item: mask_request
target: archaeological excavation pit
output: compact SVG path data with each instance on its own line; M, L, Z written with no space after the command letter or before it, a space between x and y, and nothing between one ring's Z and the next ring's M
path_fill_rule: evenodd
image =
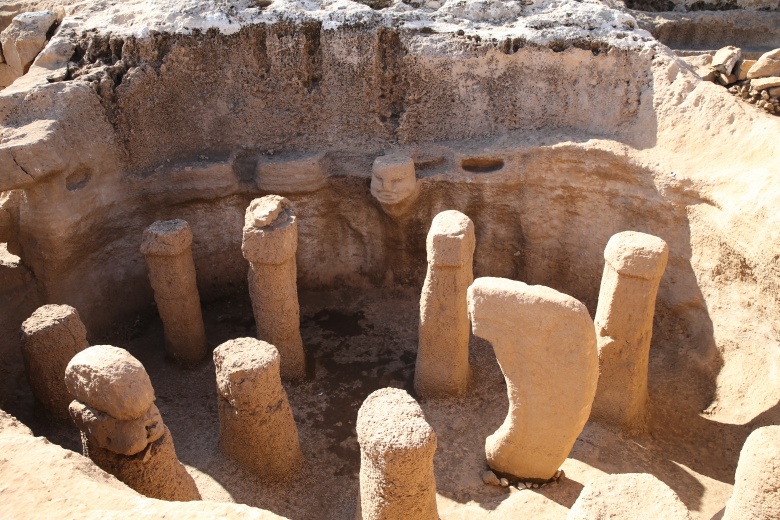
M0 441L0 516L13 518L151 515L306 519L485 518L776 518L780 513L777 474L780 375L780 180L780 118L741 101L695 72L704 56L726 45L741 46L745 60L780 47L776 5L731 3L456 0L420 2L185 0L166 4L29 0L0 9L0 380Z

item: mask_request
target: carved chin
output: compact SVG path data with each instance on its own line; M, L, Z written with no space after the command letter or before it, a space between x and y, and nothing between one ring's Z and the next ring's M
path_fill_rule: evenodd
M385 204L392 205L397 204L403 200L403 198L397 194L393 193L381 192L374 192L374 196L380 203Z

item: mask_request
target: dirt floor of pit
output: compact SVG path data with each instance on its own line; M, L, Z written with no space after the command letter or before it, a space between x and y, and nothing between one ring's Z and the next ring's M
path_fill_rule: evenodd
M418 326L418 292L405 289L344 290L300 293L303 338L310 357L313 378L286 387L299 429L305 464L303 474L287 483L265 484L223 457L218 450L218 418L214 366L210 360L193 369L181 369L164 358L162 327L157 317L140 318L132 328L118 329L100 341L127 348L148 370L156 392L158 406L174 438L177 454L195 479L205 500L239 502L263 508L296 520L353 519L358 487L359 451L355 431L357 411L364 398L374 390L388 386L412 389ZM448 400L421 402L426 417L438 434L438 447L434 462L441 519L518 518L564 518L586 483L601 473L647 472L655 475L672 487L697 519L719 519L731 491L730 468L720 468L717 460L709 461L709 476L696 472L668 456L670 439L627 439L589 422L563 466L565 478L541 489L496 488L483 484L484 439L501 424L507 409L506 387L490 345L474 337L471 342L472 386L468 397L462 401ZM253 335L255 330L249 297L236 297L203 306L211 348L230 338ZM69 449L80 451L78 432L72 425L53 425L31 412L34 404L25 384L12 412L39 434ZM687 452L686 446L676 446L675 452ZM728 444L739 439L723 439Z

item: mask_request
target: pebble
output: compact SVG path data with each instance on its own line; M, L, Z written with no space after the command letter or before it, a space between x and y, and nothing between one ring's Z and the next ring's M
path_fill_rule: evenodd
M507 487L509 486L509 482L508 479L504 478L501 478L500 481L501 486L503 487Z
M533 483L532 485L533 489L539 489L539 487L540 487L538 483Z
M494 472L487 470L482 475L482 479L483 483L488 484L486 485L500 486L502 483L495 474Z

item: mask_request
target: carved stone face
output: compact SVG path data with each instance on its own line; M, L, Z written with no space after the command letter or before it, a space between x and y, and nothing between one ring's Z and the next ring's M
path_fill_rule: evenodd
M377 157L374 162L372 168L371 193L381 204L393 206L401 203L413 196L417 190L417 182L414 164L410 157L389 155Z

